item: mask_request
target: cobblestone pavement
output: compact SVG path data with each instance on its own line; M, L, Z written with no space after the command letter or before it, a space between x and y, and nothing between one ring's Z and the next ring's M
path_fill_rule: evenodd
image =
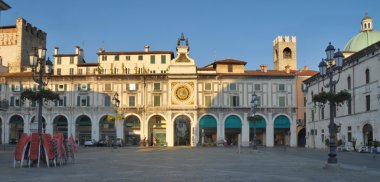
M237 148L191 148L187 147L161 148L142 148L138 147L108 148L81 148L77 154L75 163L73 163L55 168L48 168L44 165L40 168L13 168L13 149L0 150L0 182L17 181L140 181L293 181L378 181L380 177L380 154L374 159L368 154L361 154L352 152L338 153L340 167L324 169L327 159L327 151L295 148L260 148L258 153L249 148L242 148L239 155Z

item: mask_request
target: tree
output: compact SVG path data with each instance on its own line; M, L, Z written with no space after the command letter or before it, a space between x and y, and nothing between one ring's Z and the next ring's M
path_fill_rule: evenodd
M46 102L47 101L56 101L60 100L59 95L59 94L54 92L49 89L44 89L44 88L39 91L34 91L31 89L25 89L21 94L20 98L23 103L24 103L26 99L30 100L31 101L39 101L37 100L42 99Z

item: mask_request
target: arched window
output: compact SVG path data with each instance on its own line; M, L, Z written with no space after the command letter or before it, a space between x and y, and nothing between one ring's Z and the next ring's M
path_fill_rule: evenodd
M368 28L370 29L371 28L371 24L369 22L368 24Z
M366 69L365 73L366 79L366 83L367 85L370 81L370 77L369 73L370 73L369 69Z
M364 24L364 29L366 29L367 28L367 24Z
M351 78L349 75L347 78L347 89L349 89L350 91L351 87Z
M292 52L290 48L286 47L283 51L283 58L286 59L291 59L292 57Z

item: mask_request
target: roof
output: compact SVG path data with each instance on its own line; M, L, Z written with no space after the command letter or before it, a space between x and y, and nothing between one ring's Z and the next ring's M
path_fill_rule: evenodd
M81 66L85 67L90 66L99 66L99 63L92 62L94 63L78 63L77 66Z
M78 54L56 54L52 56L56 57L67 57L78 56Z
M21 77L32 76L32 72L16 72L14 73L1 73L0 76L11 77Z
M4 1L0 0L0 10L5 11L3 10L7 10L11 8L11 6L10 6L6 3Z
M294 74L298 76L312 76L319 73L318 71L310 70L296 70Z
M344 49L344 51L348 51L357 52L379 41L380 41L380 32L375 30L371 30L373 31L363 31L359 33L350 39L346 45Z
M211 64L235 64L242 65L246 65L247 62L239 60L233 59L225 59L221 60L218 60Z
M139 51L123 52L107 52L103 51L105 52L99 52L96 54L101 55L131 55L148 54L169 54L173 55L175 54L171 51L146 51L148 52L143 51Z

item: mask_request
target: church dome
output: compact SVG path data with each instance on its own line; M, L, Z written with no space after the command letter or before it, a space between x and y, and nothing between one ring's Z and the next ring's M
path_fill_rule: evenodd
M361 32L356 35L349 40L344 49L344 51L351 52L356 52L361 50L379 41L380 41L380 32L373 29L373 24L372 19L366 12L366 14L363 18L361 24Z

